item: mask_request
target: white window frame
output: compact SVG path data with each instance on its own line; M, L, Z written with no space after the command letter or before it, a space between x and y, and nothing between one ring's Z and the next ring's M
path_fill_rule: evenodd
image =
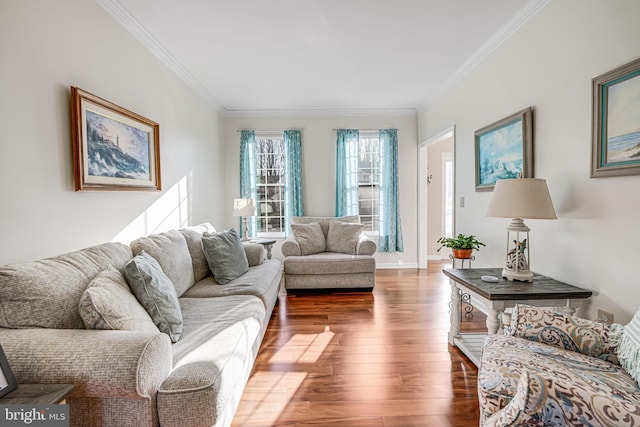
M285 204L286 200L285 196L287 188L286 189L285 172L286 162L284 144L284 135L282 131L275 131L273 132L257 132L254 136L256 143L256 157L260 156L259 145L259 140L280 140L282 144L282 170L281 179L282 184L276 185L271 185L259 184L260 178L260 162L256 160L256 198L257 214L261 214L261 205L266 203L266 199L260 199L259 192L260 187L281 187L281 199L276 199L280 203L282 215L274 216L271 218L281 218L282 231L260 231L261 219L265 216L256 216L256 236L259 238L285 238L286 208Z
M378 192L377 205L371 215L374 225L374 230L368 229L364 230L365 235L371 238L378 238L380 231L380 201L379 197L380 187L380 182L370 181L371 188L376 187ZM359 130L359 144L363 143L363 139L369 140L373 139L377 140L379 157L381 156L379 131L375 130ZM380 158L378 158L377 165L368 169L377 171L376 173L377 181L380 181ZM358 211L362 221L362 215L360 215L360 194L359 192ZM360 158L358 161L358 170L360 173ZM359 153L363 148L359 146ZM359 188L360 186L360 180L358 180Z

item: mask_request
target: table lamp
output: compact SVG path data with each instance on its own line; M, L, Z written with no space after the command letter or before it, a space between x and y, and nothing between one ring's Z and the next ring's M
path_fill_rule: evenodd
M256 210L255 203L254 199L249 199L240 198L234 199L233 212L233 216L237 216L242 217L242 241L249 241L248 232L248 227L247 218L256 215Z
M516 179L506 179L497 181L490 201L488 210L486 215L490 217L512 218L511 222L507 228L507 248L506 263L501 275L511 281L515 280L533 282L533 275L530 269L530 251L529 228L524 223L523 219L557 219L545 179L523 178Z

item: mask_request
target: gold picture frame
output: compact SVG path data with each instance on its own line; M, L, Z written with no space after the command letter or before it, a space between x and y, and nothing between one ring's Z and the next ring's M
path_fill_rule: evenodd
M161 191L159 136L159 124L106 100L76 87L71 86L71 120L75 191Z

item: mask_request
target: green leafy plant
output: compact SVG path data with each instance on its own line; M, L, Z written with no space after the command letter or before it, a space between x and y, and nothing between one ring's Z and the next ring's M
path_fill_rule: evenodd
M438 249L439 252L443 247L447 247L453 249L470 249L479 250L481 246L486 246L485 244L477 240L474 235L469 235L460 234L454 238L440 237L437 242L442 245Z

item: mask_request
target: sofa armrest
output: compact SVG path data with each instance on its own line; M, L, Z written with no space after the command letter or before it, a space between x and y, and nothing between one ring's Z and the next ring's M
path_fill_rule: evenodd
M281 251L284 257L291 256L301 256L301 250L299 245L292 232L286 239L285 239L281 247Z
M356 255L374 255L377 249L377 246L375 242L367 237L366 234L362 233L356 245Z
M69 329L0 329L0 342L18 383L65 383L76 384L71 396L146 398L154 395L168 375L172 366L172 353L170 340L167 334L159 333L103 330Z
M265 258L266 254L266 250L264 246L260 244L244 242L243 245L248 262L249 267L256 266L262 264Z
M613 363L617 363L616 349L623 326L614 324L609 326L590 320L567 315L550 310L522 304L517 304L512 314L511 325L504 334L539 342L602 359Z

